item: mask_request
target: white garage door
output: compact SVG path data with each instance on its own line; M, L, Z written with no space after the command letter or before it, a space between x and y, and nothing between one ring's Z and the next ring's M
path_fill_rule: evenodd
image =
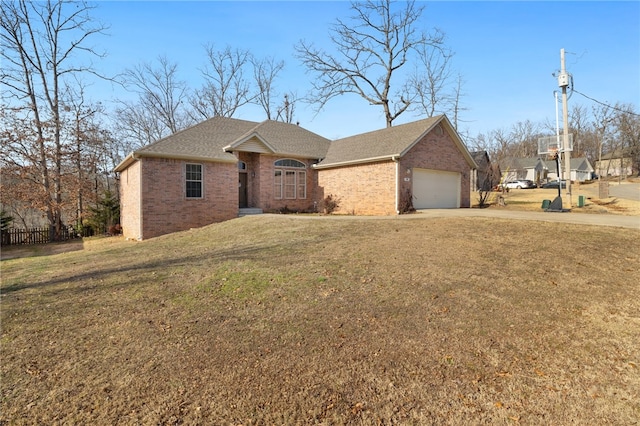
M413 169L413 187L414 205L415 209L460 208L460 198L461 178L460 173L425 169Z

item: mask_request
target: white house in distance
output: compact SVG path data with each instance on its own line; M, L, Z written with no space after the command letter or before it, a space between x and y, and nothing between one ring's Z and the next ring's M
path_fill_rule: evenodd
M511 157L502 161L500 165L503 175L503 181L507 181L519 179L526 179L539 183L558 179L556 160L544 160L540 157L519 158ZM571 169L570 180L576 182L582 182L590 180L594 169L586 157L578 157L576 158L571 158ZM562 162L561 167L565 166Z
M596 161L596 167L595 165L596 173L600 176L627 176L632 174L632 157L628 149L626 150L622 150L618 149L601 157L601 160Z

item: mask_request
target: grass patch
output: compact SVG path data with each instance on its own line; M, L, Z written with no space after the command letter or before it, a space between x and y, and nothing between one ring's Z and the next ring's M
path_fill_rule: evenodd
M244 218L134 244L117 237L86 242L81 250L2 261L1 308L0 423L15 424L538 424L633 424L640 416L640 302L637 296L640 231L538 222L533 223L481 218L455 219L355 218L265 216Z

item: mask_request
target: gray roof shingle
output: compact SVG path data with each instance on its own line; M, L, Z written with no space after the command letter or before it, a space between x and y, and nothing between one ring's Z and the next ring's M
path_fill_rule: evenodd
M340 139L331 142L325 158L318 164L318 168L345 163L350 163L378 159L385 159L401 155L441 120L444 116L438 116L387 128Z
M219 117L215 117L176 133L142 148L135 152L139 155L162 156L183 158L198 158L234 162L238 160L231 154L226 152L222 149L236 139L238 135L246 132L256 126L255 122Z
M143 147L128 156L116 167L115 171L122 171L137 157L159 157L206 161L237 162L237 158L230 152L235 147L240 147L243 142L254 137L266 143L268 147L274 154L317 159L323 158L328 148L330 141L297 125L267 120L261 123L224 117L214 117Z
M297 125L269 120L257 123L254 127L239 136L231 143L224 147L228 150L241 149L242 143L251 138L256 137L265 142L274 154L285 155L307 158L319 159L324 157L330 144L329 140Z
M316 167L321 168L345 164L389 159L394 156L402 156L427 133L439 123L444 122L448 131L455 133L445 116L438 116L341 139L332 142L325 138L296 125L269 120L260 123L230 118L215 117L174 134L144 147L131 154L116 167L115 171L122 171L138 157L158 157L205 161L237 162L237 158L230 151L243 151L243 143L249 151L257 142L263 145L266 151L278 155L322 160ZM470 165L475 167L475 163L459 137L455 136L454 141L459 144Z

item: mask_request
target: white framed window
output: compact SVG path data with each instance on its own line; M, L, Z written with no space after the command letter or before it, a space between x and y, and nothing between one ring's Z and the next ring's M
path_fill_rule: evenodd
M283 181L282 177L283 175L283 171L281 170L276 169L275 171L274 178L274 194L276 199L282 199L283 197Z
M186 198L203 198L203 169L201 164L191 164L187 163L185 166L185 190Z
M306 165L298 160L290 159L282 159L274 162L274 197L277 199L306 199L307 195L306 186Z
M307 195L306 192L306 171L298 171L296 172L297 182L297 198L302 199L306 199Z

